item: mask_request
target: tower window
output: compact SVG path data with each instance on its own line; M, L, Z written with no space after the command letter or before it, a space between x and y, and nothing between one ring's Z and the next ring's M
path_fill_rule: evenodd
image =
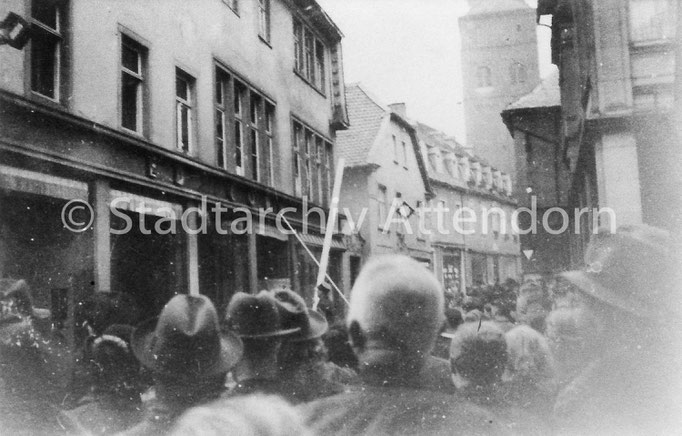
M488 87L492 86L491 71L489 67L485 66L479 66L476 74L477 80L477 84L479 88L484 87Z
M514 62L510 67L510 75L512 84L524 84L527 80L527 73L525 65L518 62Z

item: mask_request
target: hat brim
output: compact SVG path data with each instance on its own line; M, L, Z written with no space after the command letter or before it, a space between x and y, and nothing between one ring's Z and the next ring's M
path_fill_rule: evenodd
M268 338L279 337L291 335L296 333L300 331L299 327L294 328L278 330L276 331L257 334L242 334L233 330L228 330L241 338L253 339Z
M660 316L660 312L651 307L646 301L642 301L618 294L597 282L584 271L577 270L559 273L559 275L577 287L580 291L601 301L636 315L651 318L656 318Z
M325 334L328 330L328 323L326 319L323 315L313 309L308 312L309 325L309 329L301 334L292 336L291 341L296 342L314 339L318 338Z
M142 365L157 373L183 378L202 377L208 377L228 372L231 369L238 363L242 356L243 346L240 338L232 332L220 331L220 350L219 357L213 365L202 367L202 373L189 375L186 371L180 370L176 371L162 371L157 366L157 360L152 351L152 347L155 336L155 331L158 317L143 322L134 329L131 336L131 346L134 354Z

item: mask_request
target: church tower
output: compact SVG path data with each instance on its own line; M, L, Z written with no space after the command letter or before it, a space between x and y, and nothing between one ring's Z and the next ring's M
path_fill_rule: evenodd
M513 140L502 120L500 113L512 102L533 90L539 81L535 10L530 7L522 0L471 0L469 12L458 20L462 45L461 56L466 134L466 144L477 155L487 160L489 164L500 170L510 174L514 174L514 151Z

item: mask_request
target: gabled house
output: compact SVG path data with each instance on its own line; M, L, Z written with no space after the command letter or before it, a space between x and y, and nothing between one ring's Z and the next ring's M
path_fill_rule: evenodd
M435 196L430 205L432 217L429 236L434 258L434 272L446 290L461 291L476 284L490 284L511 279L519 280L521 273L519 235L514 232L510 222L517 202L511 195L511 179L509 175L491 167L483 160L473 155L453 138L419 121L411 121L417 132L421 150L425 158L428 177ZM471 217L475 217L475 222L467 222ZM436 222L440 219L441 225Z
M416 131L403 116L384 107L360 83L346 86L346 99L350 122L350 129L337 133L337 154L345 159L345 168L339 206L342 213L346 215L346 233L350 235L351 271L357 270L352 265L366 260L372 255L388 253L404 253L431 267L432 255L429 240L419 227L419 209L434 196L420 151Z

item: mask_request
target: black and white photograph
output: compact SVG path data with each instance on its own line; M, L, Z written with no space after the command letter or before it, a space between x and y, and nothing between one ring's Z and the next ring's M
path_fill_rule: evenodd
M682 9L679 0L0 0L0 436L161 436L674 435L682 433Z

